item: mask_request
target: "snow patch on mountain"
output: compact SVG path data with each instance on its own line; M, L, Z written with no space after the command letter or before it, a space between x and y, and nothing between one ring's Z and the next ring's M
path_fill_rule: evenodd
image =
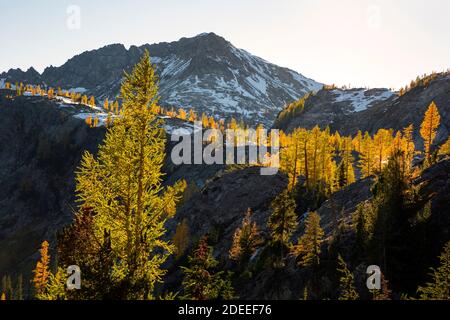
M77 87L76 88L72 88L68 89L69 92L82 93L80 94L85 93L89 90L88 89L81 87Z
M267 92L267 82L259 75L252 75L254 76L246 77L246 81L258 92L261 94L266 94Z
M172 56L168 59L166 59L159 62L159 64L162 64L163 70L161 74L160 75L161 78L168 76L172 77L177 75L183 72L189 65L192 59L187 60L187 61L180 58L176 56Z
M291 70L289 72L292 76L294 80L307 87L308 87L309 91L314 91L314 92L318 91L323 88L323 85L305 77L298 73Z
M162 59L162 58L154 56L153 57L152 55L150 59L152 64L157 64L161 63Z
M167 134L174 136L187 136L202 130L202 128L197 126L192 123L185 122L177 125L173 124L168 124L166 123L163 127L165 130ZM171 119L166 117L165 117L167 119Z
M395 95L395 93L386 89L374 90L357 89L347 90L342 90L336 89L331 92L335 95L335 102L349 102L353 108L353 112L360 112L365 110L370 107L375 103L385 101L389 99Z

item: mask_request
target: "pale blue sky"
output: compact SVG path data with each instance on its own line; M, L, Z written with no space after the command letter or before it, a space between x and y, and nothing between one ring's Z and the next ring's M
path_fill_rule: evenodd
M58 66L74 55L112 43L123 43L127 46L166 41L174 41L184 36L192 36L204 32L214 32L224 37L235 45L269 61L295 70L320 82L343 85L399 88L420 74L450 68L450 1L446 0L221 0L126 0L56 0L22 1L0 0L0 72L13 67L27 68L32 65L40 72L50 64ZM70 5L77 5L81 10L80 29L72 30L66 26L69 16L66 11Z

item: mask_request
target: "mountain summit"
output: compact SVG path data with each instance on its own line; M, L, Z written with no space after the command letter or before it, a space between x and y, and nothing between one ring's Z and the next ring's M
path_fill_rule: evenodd
M204 112L223 118L234 117L250 123L259 122L270 125L284 105L298 99L308 92L320 89L322 85L292 70L275 65L234 46L223 38L213 33L204 33L191 38L182 38L178 41L169 43L147 44L139 47L131 46L128 50L121 44L112 44L96 50L85 52L72 58L60 67L47 67L40 77L40 82L47 85L66 89L85 88L87 93L96 96L100 101L107 98L113 99L118 95L124 70L128 71L138 61L145 49L149 50L160 78L160 104L169 107L193 108L199 113ZM11 70L0 77L10 81L37 82L36 77L17 70Z

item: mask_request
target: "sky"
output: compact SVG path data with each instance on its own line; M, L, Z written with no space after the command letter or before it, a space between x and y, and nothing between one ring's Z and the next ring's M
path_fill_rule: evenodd
M317 81L328 84L347 85L354 87L384 87L397 89L407 84L418 75L450 69L450 0L215 0L69 0L12 1L0 0L0 72L13 68L28 69L31 65L41 73L48 65L59 66L77 54L113 43L122 43L126 46L175 41L183 37L190 37L205 32L213 32L225 38L234 45L275 64L295 70Z

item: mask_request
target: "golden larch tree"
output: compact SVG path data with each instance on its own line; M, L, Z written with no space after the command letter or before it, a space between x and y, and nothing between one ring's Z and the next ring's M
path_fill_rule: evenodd
M187 115L186 111L182 108L181 107L178 111L178 118L182 120L186 120L187 116Z
M89 104L91 107L95 107L95 99L92 95L89 100Z
M192 122L196 121L197 117L197 116L194 110L192 109L190 109L189 112L189 121Z
M356 300L360 297L357 291L356 292L354 277L353 273L348 269L347 265L343 259L341 255L338 255L338 266L337 270L340 274L339 296L338 300Z
M151 112L152 106L158 102L158 80L147 50L139 63L135 66L130 74L125 74L121 89L122 106L121 117L116 118L113 126L109 128L96 156L86 151L82 159L81 165L76 174L76 193L81 206L90 206L95 215L92 227L97 238L102 239L106 229L112 259L110 272L114 273L114 280L107 284L116 291L116 299L140 300L153 298L155 284L160 283L166 272L162 266L174 249L173 245L163 238L166 232L165 225L167 220L174 216L177 204L186 185L184 181L165 187L162 183L162 169L165 156L165 136L161 121Z
M236 229L235 233L234 233L232 246L229 252L230 259L237 261L242 264L247 262L255 252L257 248L262 242L259 231L257 227L256 223L251 221L252 211L249 207L242 222L241 227Z
M429 106L425 114L425 116L420 129L420 133L424 141L424 146L425 156L428 163L431 161L431 148L437 132L437 129L440 123L440 117L438 109L436 105L433 100Z
M41 258L37 263L35 268L33 271L34 274L33 281L34 286L36 295L38 296L44 293L47 287L50 275L49 267L50 261L50 256L48 252L49 244L47 241L44 241L41 246L40 253Z
M48 94L48 99L53 99L54 97L54 89L50 88L48 91L47 96Z

